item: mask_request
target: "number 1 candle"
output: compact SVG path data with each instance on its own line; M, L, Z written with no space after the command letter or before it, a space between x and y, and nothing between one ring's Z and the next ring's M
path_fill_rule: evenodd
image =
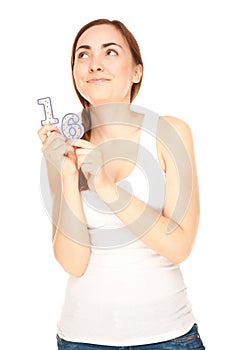
M53 113L51 101L50 97L45 97L47 98L42 98L37 101L39 105L43 105L44 108L45 118L44 120L41 120L41 125L43 126L49 124L58 124L60 119L54 118Z

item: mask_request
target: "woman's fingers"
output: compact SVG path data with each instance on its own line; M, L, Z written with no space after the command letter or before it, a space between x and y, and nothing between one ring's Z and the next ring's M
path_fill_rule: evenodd
M74 162L76 163L77 158L76 155L74 148L71 146L69 146L65 154L63 155L69 158Z
M93 148L95 149L90 149L76 148L75 151L77 159L78 164L78 168L80 168L81 167L84 173L89 173L93 175L96 175L97 171L103 166L103 162L102 155L99 149Z
M64 155L71 151L69 145L67 145L65 138L60 133L54 132L49 136L47 141L43 144L42 151L46 160L52 163L60 171L64 157Z
M81 139L77 139L73 140L69 140L66 142L74 147L79 148L83 148L92 149L96 146L91 143L88 141Z
M43 144L47 141L47 139L50 134L50 133L54 132L58 132L58 133L60 132L57 126L53 124L54 125L45 125L41 127L38 131L38 135L40 139Z
M42 151L47 162L54 166L58 171L64 174L66 173L75 174L77 171L77 158L75 150L76 148L72 146L62 134L59 130L56 125L45 125L39 129L38 134L43 144Z

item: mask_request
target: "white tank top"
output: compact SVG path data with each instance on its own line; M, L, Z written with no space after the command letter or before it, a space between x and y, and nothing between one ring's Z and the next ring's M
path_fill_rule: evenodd
M184 334L191 328L195 321L187 295L185 286L179 266L171 263L165 258L146 246L140 239L136 238L133 234L105 204L99 200L95 192L87 190L82 192L83 205L92 245L92 251L89 263L84 275L80 277L69 276L64 300L58 325L58 335L62 338L69 341L116 346L130 346L154 343L168 340ZM117 185L133 192L133 195L139 198L161 212L164 204L165 186L165 176L159 165L156 153L156 131L159 115L146 110L141 128L140 143L136 166L131 174Z

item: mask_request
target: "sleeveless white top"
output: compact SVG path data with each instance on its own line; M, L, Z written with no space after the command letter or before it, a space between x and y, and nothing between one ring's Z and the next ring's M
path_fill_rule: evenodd
M120 220L98 197L95 192L87 190L82 192L83 205L92 245L92 252L88 266L83 276L79 277L69 276L63 305L58 325L58 335L68 341L117 346L130 346L154 343L168 340L182 335L189 331L195 321L187 295L185 286L179 266L172 263L148 247L129 230ZM161 212L164 204L165 188L165 176L159 165L156 153L156 129L159 116L146 110L141 128L140 143L137 159L137 163L132 173L117 184L132 192L134 196L139 198Z

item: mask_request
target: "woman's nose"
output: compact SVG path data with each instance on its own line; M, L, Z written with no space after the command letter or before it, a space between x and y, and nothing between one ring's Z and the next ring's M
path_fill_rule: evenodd
M105 70L103 68L103 67L92 66L91 68L90 66L90 72L101 71Z
M104 71L104 68L103 63L102 65L100 61L95 59L96 60L92 60L92 62L90 64L89 71L92 72Z

